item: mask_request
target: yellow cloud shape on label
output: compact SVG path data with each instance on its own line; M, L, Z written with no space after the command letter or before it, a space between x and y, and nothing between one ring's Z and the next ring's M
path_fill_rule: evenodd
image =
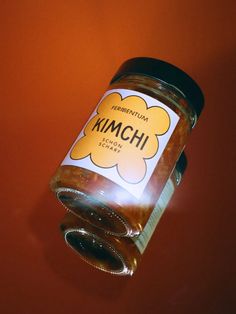
M133 184L140 182L145 176L147 167L145 159L151 158L157 153L159 145L157 136L161 136L168 131L170 124L170 117L166 110L156 106L148 108L144 99L138 96L128 96L123 99L120 94L115 92L108 95L102 100L97 109L97 114L89 121L84 130L84 136L77 141L71 150L70 157L76 160L84 158L90 155L91 160L96 166L104 168L110 168L116 166L119 174L122 179Z

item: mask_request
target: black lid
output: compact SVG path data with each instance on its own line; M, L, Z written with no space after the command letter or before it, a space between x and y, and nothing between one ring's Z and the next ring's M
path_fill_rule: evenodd
M187 165L187 161L186 154L183 152L182 152L176 164L176 165L175 169L182 174L185 172Z
M185 95L187 99L190 103L198 116L198 118L203 108L204 102L204 97L202 91L193 79L180 69L174 66L169 63L157 59L144 57L137 57L126 61L121 65L117 72L112 79L111 82L112 83L121 77L128 74L140 74L158 79L164 81L164 82L177 88Z

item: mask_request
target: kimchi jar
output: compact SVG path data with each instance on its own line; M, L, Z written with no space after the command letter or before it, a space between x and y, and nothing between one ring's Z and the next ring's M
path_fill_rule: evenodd
M186 166L186 157L182 154L178 162L174 171L168 180L152 213L140 235L132 238L111 236L99 229L85 222L69 211L66 214L60 226L64 239L68 246L78 253L82 259L91 265L103 271L118 275L132 275L137 268L141 260L141 258L156 227L174 192L176 187L180 182Z
M63 205L85 221L111 234L121 236L136 236L143 230L167 181L171 174L179 157L185 146L189 135L199 116L203 107L203 95L197 84L184 72L178 68L166 62L150 58L139 57L126 61L120 68L113 78L108 88L68 153L51 181L51 187Z

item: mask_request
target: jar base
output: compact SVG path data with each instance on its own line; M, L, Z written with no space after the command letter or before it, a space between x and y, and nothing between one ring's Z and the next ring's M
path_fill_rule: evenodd
M119 236L130 236L130 228L127 222L109 207L100 201L92 197L92 196L81 191L70 188L65 187L61 187L54 190L58 199L64 207L72 212L81 219L104 231L109 234Z

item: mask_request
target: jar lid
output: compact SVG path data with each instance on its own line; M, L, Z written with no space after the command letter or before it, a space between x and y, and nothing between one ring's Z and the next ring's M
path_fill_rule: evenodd
M123 63L118 70L110 82L112 83L123 76L129 74L140 74L158 79L168 84L173 86L181 91L185 96L192 106L196 113L198 118L204 106L204 97L202 92L200 88L194 80L190 76L180 69L173 65L164 61L152 58L144 57L137 57L128 60Z

